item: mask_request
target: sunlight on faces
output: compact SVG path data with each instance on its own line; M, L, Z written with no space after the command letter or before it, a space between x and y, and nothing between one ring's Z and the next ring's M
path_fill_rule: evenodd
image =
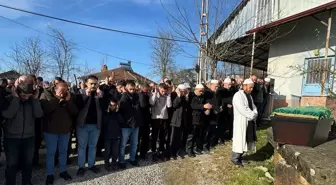
M166 94L168 90L164 88L160 87L159 90L160 94L162 95Z
M136 87L134 85L128 84L126 86L127 91L131 94L135 93L136 89Z
M199 96L203 94L204 92L204 88L198 88L196 89L195 90L195 94Z
M111 110L112 112L116 110L118 106L119 105L115 102L111 101L109 105L110 112Z
M109 77L108 79L108 83L109 85L113 85L114 81L112 77Z
M92 91L96 91L98 87L98 81L95 79L88 79L86 83L87 88L91 90Z
M228 88L227 89L231 88L232 84L230 83L225 83L223 84L224 88Z
M55 90L55 94L60 96L62 98L66 98L68 91L68 87L66 83L60 83L56 85Z
M187 94L187 90L185 89L179 89L181 97L182 96L188 95Z
M214 84L210 84L210 87L211 91L216 91L218 89L219 85L215 83Z
M147 93L151 90L147 87L143 87L142 90L144 93Z
M252 74L251 79L255 84L257 81L257 77L254 75L253 76Z
M254 84L245 84L244 86L243 84L243 89L245 93L250 94L252 91L254 87Z

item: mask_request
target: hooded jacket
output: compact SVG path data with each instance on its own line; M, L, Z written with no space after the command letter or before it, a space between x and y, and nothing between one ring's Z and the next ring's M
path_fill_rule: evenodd
M40 103L38 99L33 99L31 98L26 101L21 101L20 98L9 95L4 100L2 104L2 114L4 121L4 131L5 137L10 138L27 138L35 136L35 122L36 118L40 118L44 115Z

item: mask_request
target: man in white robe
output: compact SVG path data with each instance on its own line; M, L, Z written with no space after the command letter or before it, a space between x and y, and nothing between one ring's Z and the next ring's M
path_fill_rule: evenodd
M232 158L232 162L239 167L243 167L242 158L244 152L251 151L256 151L256 146L255 144L257 139L256 136L256 120L258 116L257 109L253 102L251 95L250 95L253 89L254 85L253 81L250 79L246 79L243 83L242 90L240 90L234 95L233 100L234 118L233 129Z

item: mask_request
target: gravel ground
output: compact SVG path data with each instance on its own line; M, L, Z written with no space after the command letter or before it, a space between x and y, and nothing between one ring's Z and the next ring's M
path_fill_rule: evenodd
M160 185L165 184L164 181L163 163L158 163L152 164L150 160L144 161L139 161L140 167L135 168L128 164L127 169L122 171L110 172L105 171L102 159L98 159L96 165L103 171L99 174L94 174L88 170L84 177L80 178L76 176L77 169L76 162L77 157L72 158L73 164L68 167L68 171L73 178L73 180L69 182L64 181L58 177L58 168L55 169L55 185L60 185L69 184L74 185L78 184L95 185L111 185L109 184L118 185ZM41 185L45 184L45 169L44 165L39 169L34 169L32 181L34 185ZM4 166L0 168L0 184L4 184L5 168ZM21 184L21 175L19 172L17 179L17 184ZM2 153L0 160L3 165L5 162L4 154ZM45 156L41 154L41 158L42 163L44 163ZM44 153L44 151L41 152Z

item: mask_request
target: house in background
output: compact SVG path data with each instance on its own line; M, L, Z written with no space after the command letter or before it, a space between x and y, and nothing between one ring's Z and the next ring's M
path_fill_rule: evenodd
M112 76L112 74L114 75L114 79L117 83L117 81L126 80L132 80L139 84L146 83L156 83L151 80L133 71L130 60L129 62L125 63L120 63L120 67L114 69L108 70L107 66L105 65L103 65L101 72L90 74L86 76L80 77L79 78L79 79L84 80L87 76L92 75L97 76L99 80L100 81L104 81L106 77Z
M16 79L20 77L20 74L17 72L13 70L8 71L3 73L0 73L0 79Z
M336 36L332 33L336 33L336 0L319 0L315 1L301 0L243 0L241 4L236 8L214 35L217 45L218 61L224 61L244 65L250 69L253 57L253 68L265 71L268 77L272 78L274 91L277 95L275 97L273 107L286 106L293 104L306 105L325 105L329 106L336 103L327 98L327 91L322 89L321 83L324 79L325 85L323 89L331 89L335 87L334 82L334 76L326 73L302 73L302 71L308 71L313 68L322 68L324 65L325 52L328 52L327 60L332 71L334 71L336 43ZM328 30L328 26L331 27L331 36L329 40L329 48L325 50ZM225 52L227 47L232 48L230 52ZM253 44L254 42L254 54L252 58Z

